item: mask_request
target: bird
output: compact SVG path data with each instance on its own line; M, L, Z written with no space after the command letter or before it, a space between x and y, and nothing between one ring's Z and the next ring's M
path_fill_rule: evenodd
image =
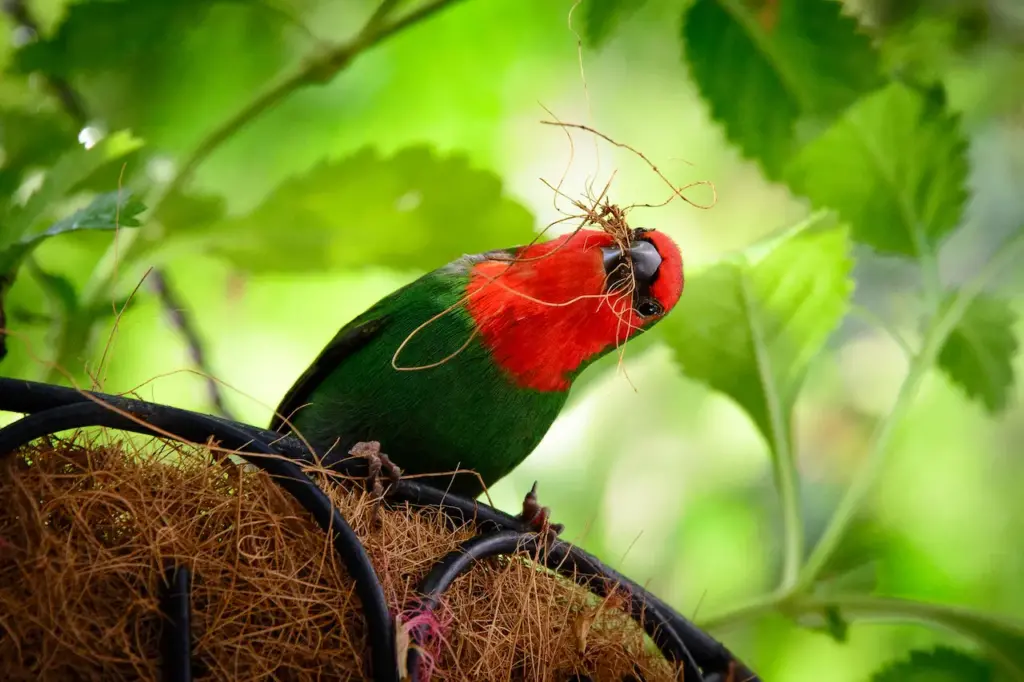
M384 456L397 475L446 473L442 488L473 499L504 477L533 451L563 408L574 380L595 361L662 320L675 307L684 287L682 256L676 243L661 230L626 227L618 233L595 229L580 229L549 240L460 257L387 295L341 328L282 398L269 427L279 433L295 432L316 450L325 468L349 456Z

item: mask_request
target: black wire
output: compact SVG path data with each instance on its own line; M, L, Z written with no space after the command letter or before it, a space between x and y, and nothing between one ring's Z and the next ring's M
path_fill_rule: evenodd
M190 595L190 573L187 567L173 564L166 569L160 603L161 611L165 618L162 624L160 649L161 653L161 682L192 682L191 610Z
M41 436L91 426L101 426L161 437L157 429L173 433L175 438L200 443L211 437L269 474L311 513L317 523L332 536L334 546L354 581L367 621L374 678L379 682L398 682L393 624L380 582L359 539L326 494L311 481L295 463L284 458L270 446L227 421L171 407L121 399L119 407L144 423L139 423L103 404L92 402L76 402L34 413L0 429L0 459ZM0 380L0 396L8 397L3 384L8 380Z
M548 566L589 589L603 595L617 585L631 595L631 615L654 637L648 628L657 628L669 648L661 648L667 657L680 661L690 657L708 674L735 672L736 679L745 682L760 682L760 678L735 657L727 648L656 596L578 547L560 542L556 544L564 554L564 560ZM40 383L0 377L0 411L29 413L85 402L93 404L90 395L152 423L158 415L166 415L178 426L173 414L201 418L206 426L230 430L238 440L238 445L227 446L233 449L247 442L260 444L296 460L312 463L316 458L297 438L220 418L138 400ZM475 522L483 529L513 531L518 535L526 529L521 520L485 504L459 496L414 480L403 479L394 488L389 499L424 507L437 507L456 523ZM360 458L339 460L331 468L347 476L365 476L366 462ZM178 437L203 443L208 435L183 434L180 428L166 428ZM131 428L115 427L160 436L132 422ZM303 475L308 486L322 492ZM112 413L107 407L97 406L105 412Z

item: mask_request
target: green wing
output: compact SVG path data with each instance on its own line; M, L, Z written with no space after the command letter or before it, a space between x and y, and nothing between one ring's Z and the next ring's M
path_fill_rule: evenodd
M378 304L342 328L321 352L315 360L291 387L276 410L269 425L270 430L284 432L281 428L286 426L282 417L290 420L298 410L308 403L312 393L347 357L359 350L372 340L386 327L391 317L385 312L384 307Z
M505 260L515 256L521 247L513 247L474 255L465 255L438 269L402 287L378 302L364 313L342 328L289 390L278 407L271 421L269 429L281 432L285 426L283 417L291 420L298 410L309 403L312 394L322 383L343 361L375 339L392 321L394 307L416 298L402 295L418 287L422 287L428 278L464 278L474 264L486 259L499 258Z

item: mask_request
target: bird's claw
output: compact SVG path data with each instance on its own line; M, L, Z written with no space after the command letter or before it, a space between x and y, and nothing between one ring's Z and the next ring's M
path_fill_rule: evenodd
M373 516L373 523L376 528L380 525L380 508L387 493L395 487L401 479L402 471L398 466L394 464L386 454L382 452L380 443L376 441L358 442L349 451L350 456L367 458L368 471L366 478L366 486L374 497L372 512ZM382 472L389 482L387 489L382 482Z
M551 513L550 508L539 504L536 491L538 482L535 482L524 498L521 513L516 518L522 522L527 530L539 533L548 541L556 539L564 529L564 524L551 523L550 518Z

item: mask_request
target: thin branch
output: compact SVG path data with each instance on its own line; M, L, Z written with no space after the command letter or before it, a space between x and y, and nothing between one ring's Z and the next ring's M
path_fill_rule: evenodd
M898 425L909 410L925 377L935 364L945 342L962 318L970 305L992 278L1006 266L1015 262L1019 250L1024 249L1024 228L1014 236L1007 240L977 276L967 284L932 318L919 351L913 359L908 372L893 406L878 428L867 460L855 477L834 513L828 525L804 566L794 591L809 590L825 568L840 545L877 479L887 457Z
M908 359L914 358L914 351L912 347L902 335L896 327L879 314L875 312L863 305L853 304L850 308L851 315L879 329L888 335L900 348Z
M217 382L208 374L208 363L199 334L186 307L172 287L163 271L154 269L150 279L150 286L158 297L165 312L168 316L173 327L179 331L186 341L190 358L194 366L199 369L204 378L208 397L218 414L233 420L235 419L226 404Z
M390 0L383 0L382 4L373 14L359 33L350 41L318 54L307 57L296 71L283 77L204 137L184 161L154 207L154 214L164 200L183 187L198 167L218 148L252 122L304 87L329 83L360 54L395 34L430 17L461 0L432 0L389 24L384 24L387 14L398 4Z

